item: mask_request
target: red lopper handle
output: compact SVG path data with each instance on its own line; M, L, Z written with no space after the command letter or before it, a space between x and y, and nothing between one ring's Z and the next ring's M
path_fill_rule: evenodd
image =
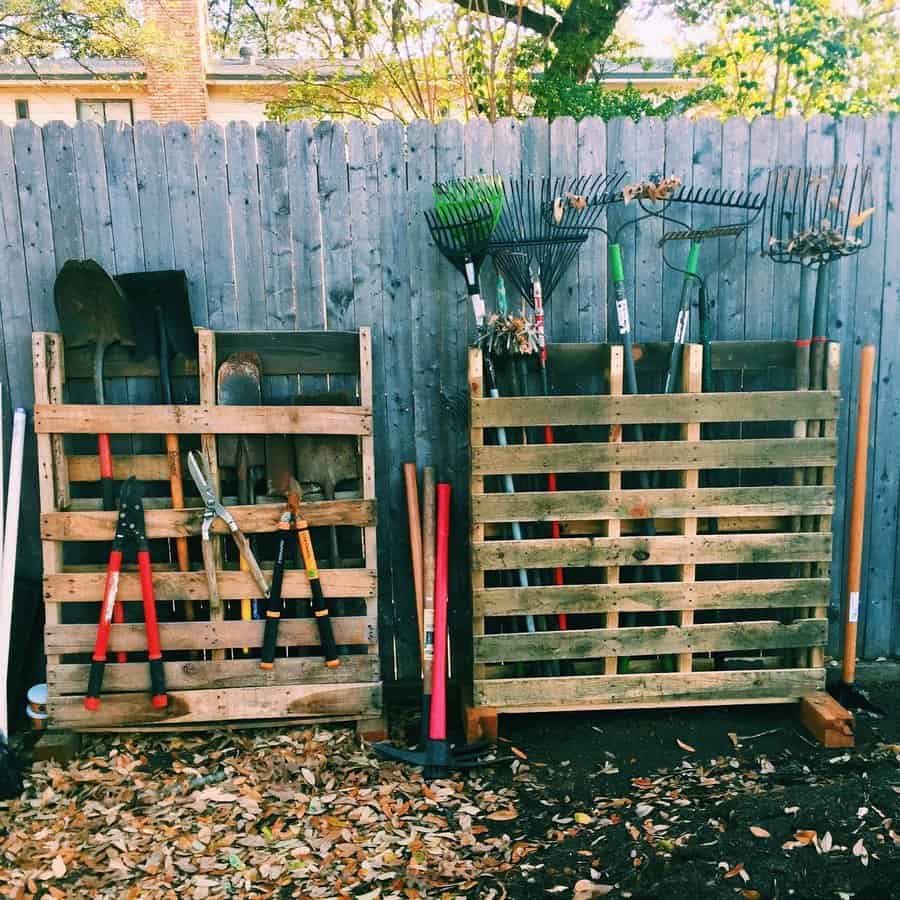
M148 550L139 550L137 554L141 587L146 637L151 678L151 702L154 707L161 708L167 706L168 700L166 692L160 640L151 570L150 555Z
M108 562L99 622L89 675L89 682L84 702L84 707L92 712L99 707L111 626L117 611L121 617L121 604L117 603L117 594L123 554L118 550L112 550Z

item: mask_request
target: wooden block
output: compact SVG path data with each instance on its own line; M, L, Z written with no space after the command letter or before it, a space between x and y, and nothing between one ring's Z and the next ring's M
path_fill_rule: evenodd
M467 743L472 743L479 740L498 740L498 715L496 710L488 707L473 707L466 705L464 709L464 726Z
M836 699L825 691L805 696L800 701L800 718L802 723L811 734L826 748L842 748L855 746L855 738L853 728L854 718L851 712L844 708Z
M387 729L384 717L373 717L375 718L358 719L355 724L357 734L361 739L370 743L385 740L387 737Z
M71 731L47 731L41 735L33 749L31 755L33 761L42 761L53 760L62 764L68 764L78 753L81 746L81 736Z

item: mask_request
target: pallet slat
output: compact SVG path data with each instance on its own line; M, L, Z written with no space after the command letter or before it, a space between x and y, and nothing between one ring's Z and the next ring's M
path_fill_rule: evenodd
M378 660L376 655L342 656L341 665L334 670L324 666L321 657L287 658L277 656L273 670L261 670L257 659L169 661L164 663L166 685L169 690L179 690L266 686L274 687L299 683L341 684L378 681ZM120 692L149 690L149 671L145 662L110 664L106 670L103 684L104 694ZM48 684L55 694L62 695L70 694L83 695L88 678L89 664L59 664L47 670Z
M341 684L285 685L276 690L265 687L258 687L176 691L169 693L169 705L161 711L151 706L148 693L103 695L99 709L91 713L83 708L82 697L50 697L48 706L51 720L64 722L71 728L94 728L131 723L135 725L157 722L175 725L200 722L219 723L244 719L261 720L307 716L314 721L319 716L361 718L380 715L381 687L378 683L361 684Z
M825 669L785 669L766 671L669 673L551 678L519 678L476 682L474 691L476 703L504 713L565 710L713 704L723 705L741 702L789 702L822 689L825 682Z
M815 606L827 600L830 582L825 578L773 579L695 582L690 584L678 582L544 586L487 588L473 592L473 605L476 615L499 616L534 614L575 614L641 612L684 609L765 609Z
M570 473L644 469L657 470L681 470L688 466L700 469L739 469L782 468L833 464L837 451L837 441L833 439L798 439L779 439L700 441L669 441L634 443L584 443L514 446L487 446L473 450L472 459L473 470L480 475L505 474L540 474L545 472Z
M788 534L760 534L638 537L608 538L595 537L581 538L488 541L474 544L472 550L473 564L488 570L509 570L521 568L539 568L622 565L634 566L677 565L687 558L698 564L729 563L767 563L810 562L829 559L831 549L831 533L792 533Z
M673 518L684 516L709 517L781 516L832 512L836 493L831 486L786 487L780 486L757 487L599 491L591 490L548 492L544 491L513 494L494 493L478 495L472 498L472 511L476 522L483 523L518 521L584 521L616 519Z
M55 604L74 602L101 601L105 579L105 572L64 572L46 576L44 580L44 602ZM157 601L208 600L209 594L205 574L201 569L187 573L154 570L153 581ZM368 569L319 570L324 593L331 598L371 598L376 595L376 571ZM233 570L218 570L217 576L220 595L223 600L234 600L253 595L259 591L249 573ZM282 595L286 599L311 599L310 585L304 570L285 570ZM139 577L136 572L124 570L120 576L119 595L123 602L141 602ZM271 580L271 568L262 567L266 579Z
M664 653L778 649L806 646L823 643L827 636L827 620L801 619L788 625L776 621L715 623L696 625L587 629L517 634L511 641L508 634L493 634L477 637L474 642L475 658L479 663L536 661L548 659L578 659L599 657L649 655Z
M207 435L240 434L336 434L363 436L371 433L371 410L367 407L317 406L242 406L238 409L204 404L184 406L105 406L70 404L59 405L49 404L34 407L35 433L74 434L94 434L101 432L112 434L202 434Z
M163 622L159 624L160 642L164 652L242 647L260 647L262 643L264 620L248 621L234 620L221 622ZM92 652L96 635L96 625L65 624L46 627L45 632L45 644L48 652L61 654ZM279 630L279 643L291 646L319 646L319 637L315 620L311 617L303 619L283 618ZM365 617L333 616L333 624L336 643L341 646L370 644L369 623ZM112 624L110 643L111 651L146 652L146 637L143 623Z
M662 424L679 424L683 422L742 422L761 421L780 422L803 418L826 420L837 419L839 411L839 393L835 391L810 391L801 393L792 391L763 391L750 393L726 392L711 394L680 394L676 403L670 395L654 394L611 396L570 396L534 397L523 403L520 398L473 398L471 402L473 426L488 428L501 426L510 427L560 426L651 423Z
M91 511L48 513L41 517L41 539L61 541L108 541L114 537L117 512ZM368 500L336 500L300 504L301 514L311 526L344 525L364 527L375 523L375 502ZM147 509L145 514L148 538L161 538L200 535L203 508L189 508L184 510L162 509ZM229 510L245 533L273 533L284 510L284 504L259 504L246 506L230 506ZM213 524L214 534L228 534L228 529L224 522L218 519Z

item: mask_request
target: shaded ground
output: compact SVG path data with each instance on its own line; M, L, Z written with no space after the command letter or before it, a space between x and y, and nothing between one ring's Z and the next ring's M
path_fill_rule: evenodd
M900 896L900 708L892 684L873 687L872 697L890 710L886 718L859 717L854 751L827 751L809 743L790 710L762 707L505 718L501 722L501 749L511 760L467 779L447 779L425 786L418 771L381 763L347 731L338 729L209 733L170 739L105 737L92 741L72 765L37 764L23 798L0 806L0 891L11 897L279 897L450 898L611 897L866 898L885 900Z

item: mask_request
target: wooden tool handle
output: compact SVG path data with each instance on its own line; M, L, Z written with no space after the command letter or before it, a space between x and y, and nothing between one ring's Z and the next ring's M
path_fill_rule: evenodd
M176 434L166 434L165 439L172 507L176 509L184 509L183 475L182 470L179 439ZM175 539L177 563L179 572L186 572L190 570L189 550L187 538L182 536ZM185 616L188 621L193 621L195 617L193 601L186 598L184 602Z
M421 664L424 670L424 593L423 552L416 463L404 463L403 468L407 505L409 536L416 605Z
M265 578L257 562L254 554L247 538L241 531L234 531L232 534L241 556L245 561L249 568L249 570L261 592L262 598L268 598L270 590Z
M436 501L435 488L435 473L433 467L427 466L423 468L423 494L422 498L423 516L423 608L423 624L422 645L424 689L426 693L430 693L430 666L433 656L434 628L435 560Z
M865 527L865 511L872 386L875 362L875 347L867 344L861 352L857 422L856 426L847 569L847 596L844 611L844 627L842 681L848 685L854 684L855 676L857 638L863 543Z
M211 611L216 611L220 609L220 600L217 582L216 568L214 551L211 540L202 540L201 545L204 568L207 580L209 596L209 606Z

